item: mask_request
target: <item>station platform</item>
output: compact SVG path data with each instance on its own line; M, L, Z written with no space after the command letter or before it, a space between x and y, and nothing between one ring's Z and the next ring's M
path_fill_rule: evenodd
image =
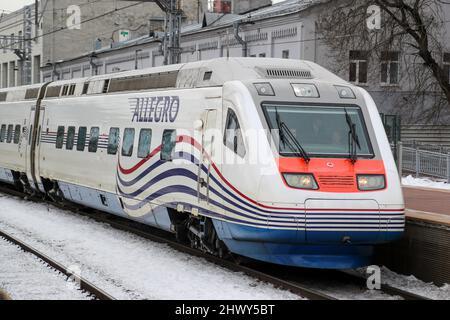
M422 221L430 223L434 223L450 227L450 190L410 187L404 187L403 190L407 209L406 214L408 219L413 220Z
M406 231L404 237L397 242L380 246L376 248L376 264L386 266L391 270L406 275L412 275L426 282L432 282L440 286L446 284L450 284L450 191L437 189L409 187L403 187L406 205Z

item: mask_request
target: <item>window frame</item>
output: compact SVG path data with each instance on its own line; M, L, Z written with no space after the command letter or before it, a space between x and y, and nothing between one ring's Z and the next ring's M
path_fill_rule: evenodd
M227 115L224 128L223 135L223 142L225 146L237 155L243 159L246 156L247 152L247 148L240 123L239 119L236 112L231 108L229 107L227 111ZM238 147L235 151L234 141L232 142L233 146L228 145L227 132L229 130L228 127L230 123L232 117L234 117L237 125L237 129L233 129L236 131L240 131L240 135L242 142L241 140L243 147L243 154L238 153L239 149ZM236 134L234 134L234 137L236 137ZM239 140L238 143L239 145Z
M14 127L14 125L10 124L9 124L7 128L6 142L8 143L12 143Z
M67 133L66 146L66 150L73 150L75 142L75 137L76 127L74 126L69 126L68 129ZM69 140L72 143L70 144L69 145ZM71 136L71 140L70 138Z
M62 149L64 144L65 128L65 126L58 126L57 130L56 141L55 143L56 149Z
M100 128L95 126L93 127L91 127L90 132L89 140L88 151L90 153L95 153L98 151L98 147L100 136ZM94 134L95 130L97 135L98 136L94 137Z
M7 126L6 124L2 124L1 126L0 133L0 143L2 143L6 141L7 131Z
M109 133L108 139L107 154L110 155L117 155L118 149L119 151L120 133L120 128L118 127L111 127ZM117 137L116 140L116 142L114 148L115 149L111 148L112 144L112 137ZM112 134L114 130L117 133L114 135Z
M82 126L78 128L77 141L77 151L84 152L86 147L87 133L87 128L86 126ZM84 131L84 134L82 134L82 131ZM81 140L80 137L83 137ZM81 143L82 141L82 145Z
M362 121L362 127L365 137L367 141L370 155L365 155L357 154L362 159L373 159L377 157L371 135L366 121L367 121L362 108L356 104L328 103L303 103L283 102L285 101L277 102L273 102L265 101L267 102L262 102L260 106L263 112L265 120L265 124L270 132L271 130L270 117L265 107L275 106L286 107L309 107L314 106L314 107L337 108L353 108L357 109ZM336 158L336 155L320 154L309 154L313 158ZM278 154L284 158L292 158L292 156L287 156L283 153L280 153L280 149L278 143L275 142L276 147ZM270 139L274 139L273 134L269 134Z
M121 155L125 157L132 157L133 155L134 150L134 146L136 135L135 137L136 132L135 128L125 128L124 131L122 142ZM124 145L125 147L125 140L130 133L128 132L132 132L132 144L130 149L129 152L125 152Z
M368 71L369 65L368 52L363 50L349 50L349 82L350 82L356 85L367 85L368 81ZM365 70L365 81L361 81L362 70L366 69ZM355 68L354 75L355 79L352 81L352 66L356 67ZM365 63L365 68L362 67Z
M152 136L153 134L152 129L146 128L142 128L144 129L141 129L139 134L138 149L137 157L142 159L146 159L150 154L151 152L151 146ZM144 147L147 149L143 150L143 145L141 144L143 136L143 132L144 134L145 132L149 132L149 139L148 144ZM145 153L140 152L142 151L145 151Z
M381 86L398 86L400 83L400 52L398 51L385 51L381 53L380 64L380 82ZM394 64L398 65L397 66L397 75L396 73L397 81L393 83L391 78L392 74L391 70ZM386 81L383 81L384 75L384 67L386 67ZM397 55L396 60L392 59L393 55Z
M160 160L163 161L168 162L172 162L174 158L174 152L176 147L177 139L177 130L175 129L165 129L163 132L161 145ZM171 141L170 141L173 145L169 156L167 156L167 152L163 149L166 144L165 138L170 132L171 137L175 135L175 140Z
M15 125L14 129L13 142L15 144L19 144L20 140L21 132L21 126L22 125L19 124Z

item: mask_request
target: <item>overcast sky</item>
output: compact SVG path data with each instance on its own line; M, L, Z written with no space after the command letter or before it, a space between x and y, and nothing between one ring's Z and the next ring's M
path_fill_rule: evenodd
M0 3L0 10L5 10L8 12L14 11L22 8L23 6L28 5L34 3L34 0L1 0Z

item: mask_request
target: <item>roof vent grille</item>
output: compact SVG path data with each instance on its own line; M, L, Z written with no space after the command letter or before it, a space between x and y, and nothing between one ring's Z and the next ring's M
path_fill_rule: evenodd
M311 79L313 78L310 70L305 70L285 69L266 69L266 76L269 78L287 78L291 79L295 78L306 79Z

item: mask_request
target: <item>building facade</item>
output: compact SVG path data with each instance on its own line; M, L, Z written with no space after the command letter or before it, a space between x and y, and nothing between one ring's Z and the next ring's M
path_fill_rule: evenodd
M40 71L42 52L42 39L40 36L42 32L35 18L35 6L31 5L9 14L3 14L0 18L0 87L3 88L31 84L40 82Z

